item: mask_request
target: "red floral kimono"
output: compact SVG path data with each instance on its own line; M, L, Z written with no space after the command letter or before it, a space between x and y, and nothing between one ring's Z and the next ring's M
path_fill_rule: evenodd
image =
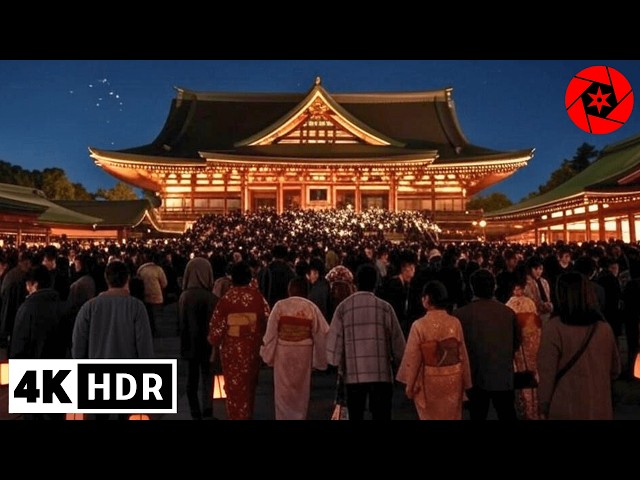
M260 349L266 328L269 311L267 302L258 290L249 286L234 286L229 289L218 302L210 323L209 342L215 347L220 347L221 364L225 381L226 403L227 415L230 420L251 420L253 415L255 396L261 362Z

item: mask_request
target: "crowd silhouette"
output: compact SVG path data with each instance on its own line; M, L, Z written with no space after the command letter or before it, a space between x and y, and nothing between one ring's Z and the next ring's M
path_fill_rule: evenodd
M640 316L640 251L638 246L618 241L561 242L537 245L502 242L437 242L437 229L426 212L391 212L375 208L360 213L348 210L296 210L278 214L271 210L203 216L181 236L172 239L130 240L123 242L64 242L52 244L4 245L0 252L0 346L9 358L108 358L125 354L132 335L153 337L157 314L167 303L178 302L182 358L189 362L188 396L193 419L211 416L211 408L197 390L210 388L214 359L226 374L231 395L227 402L231 418L251 419L257 369L267 365L259 354L270 314L276 311L289 336L281 337L277 326L269 330L268 365L278 364L278 346L297 341L327 342L328 368L338 372L347 387L347 402L357 418L363 418L367 394L374 418L393 418L388 386L397 380L407 385L407 396L415 401L420 418L462 418L463 404L470 407L470 419L485 418L490 401L502 419L574 418L583 419L612 419L611 382L620 375L629 380L637 351ZM320 315L329 327L307 335L284 302L299 296L316 306L305 310ZM378 337L385 350L370 376L354 373L372 345L357 336L368 329ZM95 333L96 318L117 316L136 327L122 328L114 338ZM513 380L514 370L531 370L540 386L516 390ZM305 418L305 399L300 406L280 405L279 418ZM282 366L278 386L279 398L292 398ZM76 343L92 336L94 342L108 342L91 353ZM438 352L454 355L456 367L438 364ZM557 369L573 360L573 366L558 380ZM593 399L592 405L572 404L585 395ZM327 365L319 356L308 368ZM153 355L145 339L142 357ZM133 297L126 308L117 296ZM337 351L337 338L351 346ZM448 369L448 387L443 386L444 370ZM440 395L430 395L428 388L440 390ZM308 389L299 391L308 400ZM390 369L381 374L385 361ZM443 321L447 328L434 328ZM116 262L123 268L108 268Z

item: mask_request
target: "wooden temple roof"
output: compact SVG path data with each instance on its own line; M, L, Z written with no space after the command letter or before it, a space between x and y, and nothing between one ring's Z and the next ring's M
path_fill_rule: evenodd
M101 222L100 218L78 212L64 207L46 198L45 194L41 191L32 187L27 187L8 184L0 184L0 209L3 211L9 211L16 212L21 211L31 214L36 213L38 221L46 225L90 225Z
M86 215L100 218L101 220L98 225L101 227L133 227L138 225L144 218L148 211L152 210L153 207L147 199L141 199L137 200L103 201L88 200L86 201L72 200L59 200L54 202L63 207Z
M533 149L510 152L497 151L469 143L459 125L450 88L420 92L378 93L328 93L318 81L307 93L207 93L178 88L163 128L155 140L147 145L115 151L90 149L92 156L96 152L103 157L124 159L129 155L147 163L168 164L201 161L203 153L214 152L231 156L245 156L271 158L285 158L382 159L410 155L431 158L434 166L455 163L490 162L497 159L533 157ZM371 140L370 144L323 144L303 143L286 145L274 143L268 144L269 132L278 132L311 102L319 97L351 132Z

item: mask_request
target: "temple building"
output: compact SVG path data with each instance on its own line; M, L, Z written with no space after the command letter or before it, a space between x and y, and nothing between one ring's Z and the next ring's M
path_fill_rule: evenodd
M469 143L459 125L450 88L419 92L369 93L328 93L318 77L308 93L205 93L178 88L163 129L151 144L115 151L90 148L90 155L101 168L120 180L157 194L162 202L155 212L162 229L183 230L202 214L257 210L263 207L275 208L280 213L288 209L354 208L357 212L372 206L392 210L429 210L438 225L472 224L465 212L467 198L513 174L533 157L534 149L498 151Z
M151 234L156 237L170 232L164 232L157 223L152 203L147 199L115 201L99 201L51 200L47 198L43 191L36 188L0 183L0 247L9 244L45 244L67 240L90 241L115 241L122 242L130 238L141 238Z
M614 239L632 243L638 240L640 208L640 134L608 146L601 151L599 158L584 170L551 191L509 207L486 215L488 237L498 233L506 233L510 240L536 242L554 242L561 240L568 242L593 241Z

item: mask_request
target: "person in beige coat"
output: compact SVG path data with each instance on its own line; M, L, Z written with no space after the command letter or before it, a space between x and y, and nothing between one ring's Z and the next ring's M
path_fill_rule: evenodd
M156 330L155 319L164 302L164 289L168 286L168 281L163 269L159 264L161 254L148 252L144 254L144 261L137 271L137 276L143 281L144 287L144 302L149 318L152 333L155 334Z
M568 272L559 277L557 286L559 315L555 316L543 327L540 348L538 354L538 371L540 378L538 396L542 418L561 420L609 420L613 418L612 390L612 382L621 372L621 362L612 328L605 320L596 307L596 300L589 289L587 277L577 272ZM557 372L564 368L585 343L587 347L563 377L556 381Z
M403 357L396 378L400 382L406 384L405 394L414 401L418 415L421 420L462 420L463 401L465 390L472 388L470 367L461 324L457 318L447 313L448 296L446 288L440 281L431 281L423 287L422 302L427 312L425 316L415 321L411 327Z

